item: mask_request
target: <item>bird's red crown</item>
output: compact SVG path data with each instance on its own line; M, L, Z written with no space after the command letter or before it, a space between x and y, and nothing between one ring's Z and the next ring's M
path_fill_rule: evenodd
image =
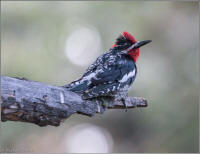
M127 40L133 41L131 42L136 43L137 42L134 36L129 33L125 31L124 30L123 35Z

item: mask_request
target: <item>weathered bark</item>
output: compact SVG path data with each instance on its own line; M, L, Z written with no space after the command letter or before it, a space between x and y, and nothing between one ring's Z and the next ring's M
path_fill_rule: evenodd
M120 101L115 101L110 98L105 98L89 100L83 100L80 95L73 92L69 91L62 87L54 86L38 82L18 78L14 78L3 76L1 78L1 97L2 101L1 106L1 121L19 121L32 123L36 124L40 126L44 126L48 125L59 126L61 121L70 117L72 114L77 113L85 115L92 116L96 113L103 113L106 109L110 109L117 108L126 109L124 102ZM147 107L147 102L144 98L131 97L127 97L125 100L127 108L142 107Z

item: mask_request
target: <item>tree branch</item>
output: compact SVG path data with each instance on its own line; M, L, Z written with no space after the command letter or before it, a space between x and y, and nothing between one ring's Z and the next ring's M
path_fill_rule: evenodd
M73 92L69 91L62 87L54 86L38 82L27 80L23 78L13 78L5 76L1 76L1 97L2 101L1 106L1 121L19 121L32 123L36 124L40 126L44 126L48 125L59 126L61 121L71 116L72 114L77 113L89 116L92 116L96 113L103 113L107 109L113 109L117 108L126 109L122 101L115 101L110 98L101 98L90 100L83 100L80 95ZM131 97L127 97L125 100L127 108L142 107L147 107L147 102L144 98Z

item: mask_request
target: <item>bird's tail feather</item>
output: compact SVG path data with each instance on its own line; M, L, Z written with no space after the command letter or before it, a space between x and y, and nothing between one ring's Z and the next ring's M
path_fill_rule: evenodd
M76 92L81 93L85 91L88 87L88 81L84 80L86 81L82 81L80 78L79 80L77 80L69 84L63 86L64 88L68 88L66 89L74 92Z

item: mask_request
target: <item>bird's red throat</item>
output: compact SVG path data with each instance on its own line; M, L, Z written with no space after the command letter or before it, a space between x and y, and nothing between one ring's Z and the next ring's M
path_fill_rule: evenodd
M134 62L138 62L137 61L140 55L140 49L138 48L139 49L129 51L128 53L134 61Z
M140 49L138 48L139 49L134 49L129 51L128 53L132 58L134 61L135 63L137 61L140 55ZM129 40L130 40L134 43L136 43L137 42L134 36L129 33L130 32L124 31L123 34L123 36Z

